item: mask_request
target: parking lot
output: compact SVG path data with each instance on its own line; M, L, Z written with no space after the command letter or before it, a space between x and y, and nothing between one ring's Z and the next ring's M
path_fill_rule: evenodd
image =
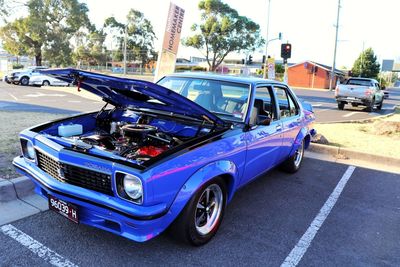
M216 237L208 245L198 248L189 247L176 242L166 233L146 243L136 243L103 231L82 225L76 225L55 213L48 211L21 220L11 224L16 230L6 232L3 225L0 241L3 245L0 260L3 266L46 266L52 260L63 266L70 264L85 266L134 266L138 265L179 266L195 265L228 266L279 266L285 262L289 267L291 261L302 256L298 266L400 266L400 243L398 237L400 229L400 174L391 173L356 167L349 177L349 165L306 158L300 171L292 176L276 170L270 172L239 191L229 206L221 228ZM14 234L20 230L26 235Z

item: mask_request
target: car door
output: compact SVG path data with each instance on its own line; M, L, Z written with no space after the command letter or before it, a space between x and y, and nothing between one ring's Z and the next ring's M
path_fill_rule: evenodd
M301 115L299 105L296 99L293 94L287 86L281 85L274 85L274 92L276 96L278 105L278 109L280 120L282 124L282 147L280 150L279 161L283 161L288 157L290 153L295 140L300 130L301 126Z
M282 126L277 115L276 101L275 101L271 86L260 86L255 89L255 97L250 114L249 129L246 135L247 145L246 163L245 170L241 183L243 185L276 165L278 161L280 153L280 148L282 144ZM269 125L266 125L262 122L267 119L271 120ZM256 108L256 103L263 103Z

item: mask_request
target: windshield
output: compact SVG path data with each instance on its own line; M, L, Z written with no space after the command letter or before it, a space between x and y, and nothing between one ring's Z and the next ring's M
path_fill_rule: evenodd
M243 122L245 117L250 87L248 84L242 84L220 81L196 78L176 77L164 77L158 84L180 94L218 116L222 119L239 122Z

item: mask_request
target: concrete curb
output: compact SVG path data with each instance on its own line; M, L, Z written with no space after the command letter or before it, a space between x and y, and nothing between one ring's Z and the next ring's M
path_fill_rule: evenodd
M344 148L334 146L311 143L309 149L310 151L318 153L328 154L333 156L337 158L346 159L355 159L372 162L374 163L378 163L386 165L400 166L400 158L395 158L384 156L376 155Z
M21 199L31 195L34 194L34 183L27 177L23 176L16 178L7 180L5 179L0 178L0 202L7 202L12 201L17 199Z

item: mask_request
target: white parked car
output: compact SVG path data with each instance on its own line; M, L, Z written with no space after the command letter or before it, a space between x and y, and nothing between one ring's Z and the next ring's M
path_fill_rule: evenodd
M69 83L65 82L60 80L46 75L42 75L41 73L32 73L30 78L29 81L29 85L42 86L69 86Z

